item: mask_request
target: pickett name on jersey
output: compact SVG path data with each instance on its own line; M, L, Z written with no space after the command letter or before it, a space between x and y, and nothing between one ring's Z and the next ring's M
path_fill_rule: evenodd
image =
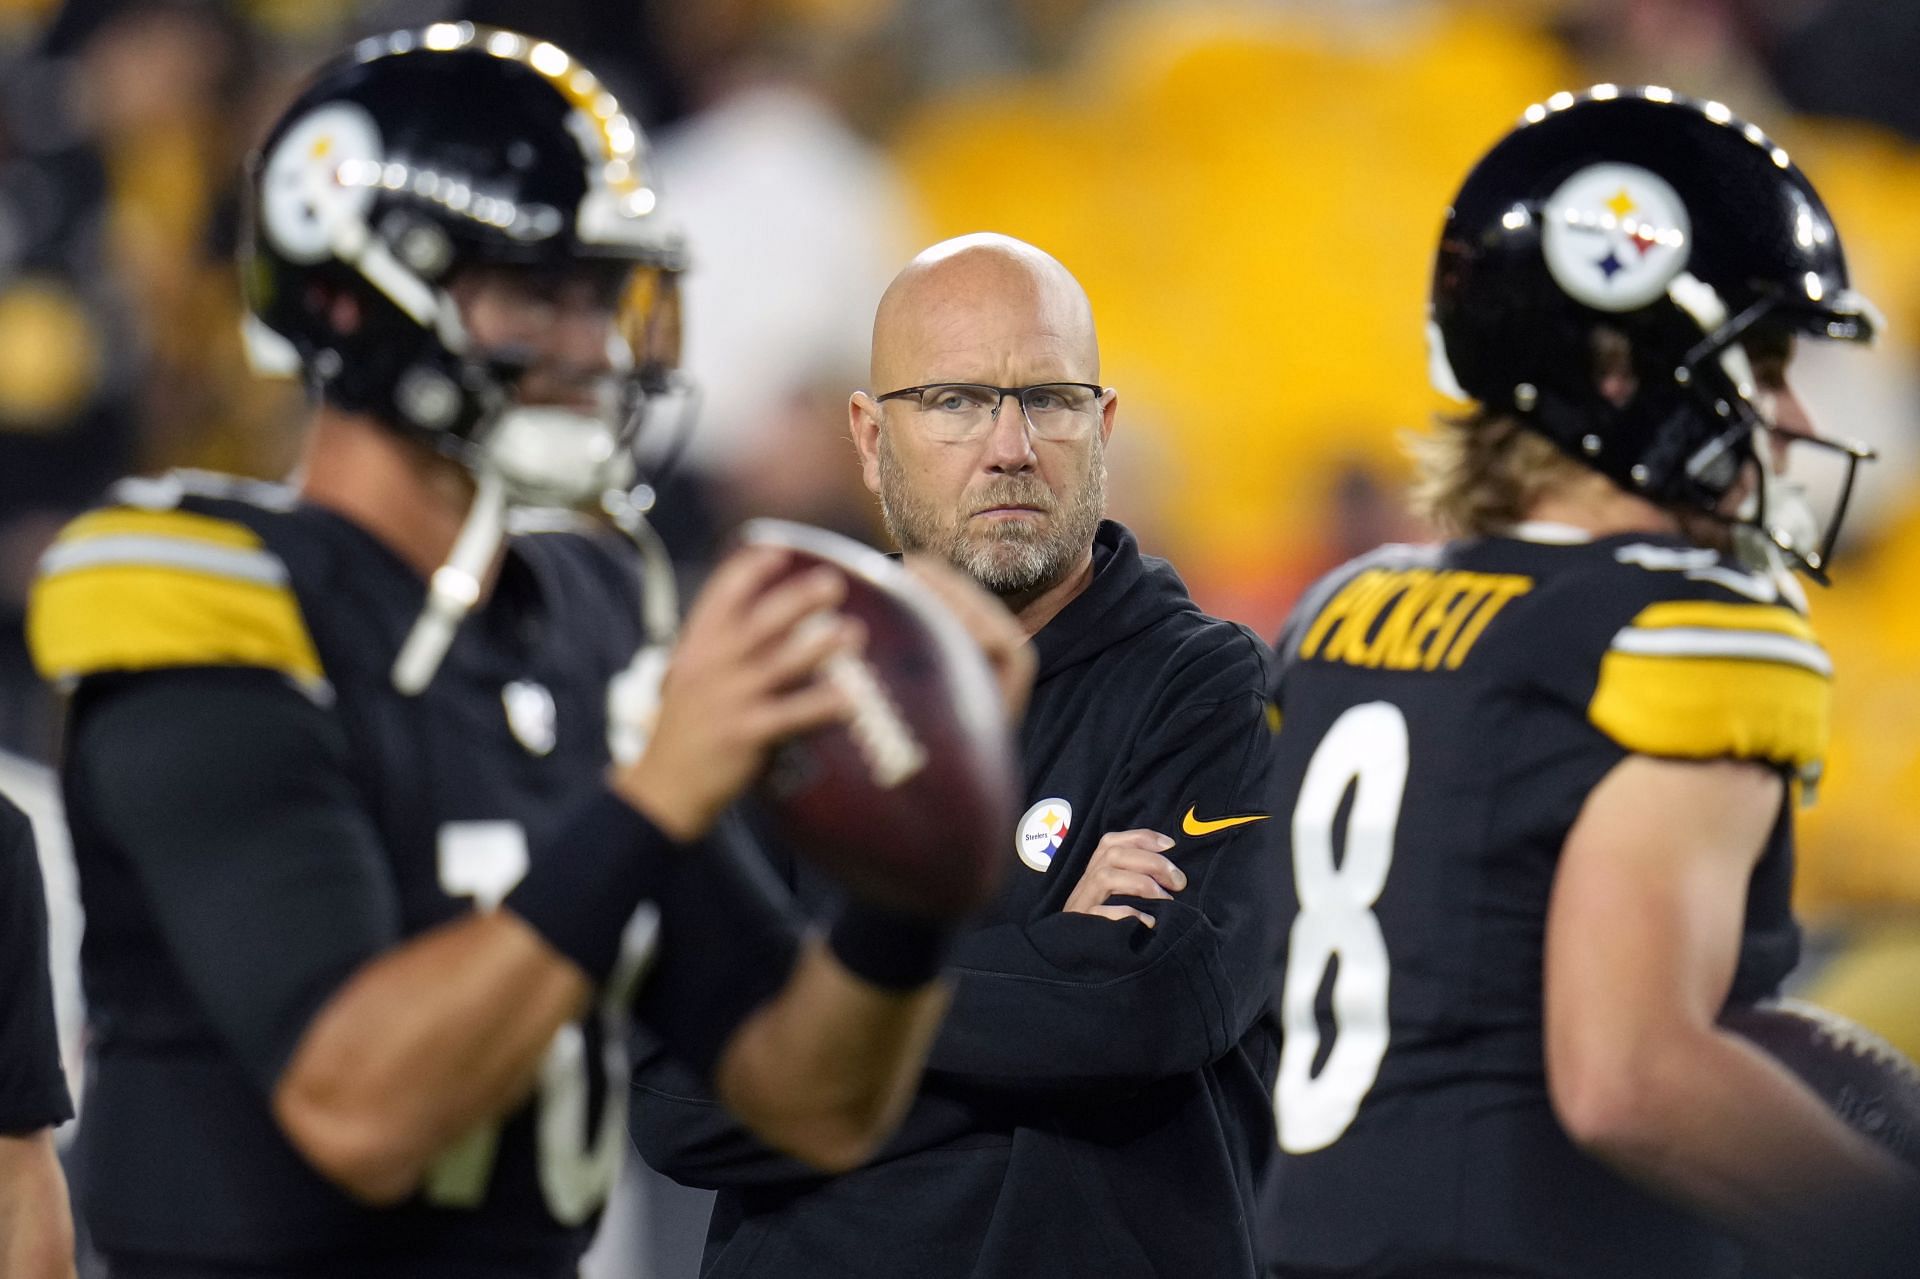
M1422 568L1398 570L1378 568L1359 573L1336 594L1316 616L1300 647L1298 656L1360 667L1426 671L1459 669L1490 622L1508 603L1532 590L1534 579L1522 575Z

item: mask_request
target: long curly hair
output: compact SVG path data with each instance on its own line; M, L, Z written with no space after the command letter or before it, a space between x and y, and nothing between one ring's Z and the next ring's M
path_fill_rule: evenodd
M1532 506L1545 493L1572 483L1590 470L1563 453L1544 436L1525 427L1512 416L1480 409L1458 417L1440 417L1429 432L1406 435L1403 442L1416 467L1410 500L1415 512L1447 536L1496 534L1524 519Z

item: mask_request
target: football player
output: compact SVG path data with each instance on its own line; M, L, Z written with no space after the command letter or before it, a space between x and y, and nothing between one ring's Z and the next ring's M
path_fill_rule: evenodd
M755 549L723 562L691 609L673 654L635 651L665 637L659 572L642 584L633 544L597 525L544 516L505 536L513 512L573 505L625 485L632 432L667 399L675 368L681 243L662 223L637 127L589 72L553 45L462 22L368 40L321 73L269 134L252 168L247 291L263 345L291 355L318 395L297 489L185 475L122 484L115 503L73 523L45 558L30 625L40 667L72 689L64 783L88 920L83 959L92 1021L89 1095L77 1153L84 1216L114 1275L573 1275L625 1145L624 1045L628 1005L764 1139L819 1167L858 1163L905 1104L945 997L935 981L944 926L849 904L825 941L803 936L709 836L777 739L845 718L845 697L816 672L860 637L831 611L846 586L830 569L784 578L781 554ZM1022 636L976 622L1017 690ZM610 765L610 728L629 746Z
M74 1272L73 1230L65 1179L54 1147L53 1128L74 1116L59 1056L47 947L46 905L32 830L26 815L0 794L0 1279L70 1279Z
M1278 1050L1262 1006L1278 943L1274 906L1284 869L1263 800L1273 741L1266 717L1267 650L1246 629L1200 613L1171 565L1143 553L1130 530L1104 517L1105 445L1117 422L1117 393L1102 384L1092 308L1076 279L1049 254L1007 237L982 233L937 244L910 262L886 291L875 318L871 389L850 397L851 434L894 539L906 550L933 552L994 592L1034 638L1040 668L1020 741L1027 809L1003 854L1013 865L996 899L954 942L955 997L908 1118L870 1165L826 1180L749 1140L685 1085L684 1069L652 1057L636 1072L635 1142L654 1166L687 1184L719 1187L703 1273L772 1279L1007 1279L1184 1275L1226 1279L1255 1274L1253 1175L1273 1146L1268 1092ZM797 874L802 901L824 911L838 899L831 885Z
M1796 340L1866 341L1875 313L1850 287L1837 233L1818 196L1784 150L1717 104L1606 86L1539 105L1473 169L1448 212L1432 286L1435 384L1474 406L1419 445L1419 503L1456 541L1381 549L1315 584L1279 636L1281 740L1273 804L1285 821L1292 867L1287 958L1277 1003L1285 1038L1275 1098L1281 1154L1262 1193L1272 1275L1708 1278L1740 1272L1740 1237L1798 1274L1911 1273L1914 1179L1773 1059L1716 1023L1723 1009L1772 995L1797 959L1798 935L1789 908L1794 808L1819 780L1831 673L1788 565L1825 580L1844 492L1824 528L1793 476L1824 454L1847 482L1864 451L1817 433L1785 380Z

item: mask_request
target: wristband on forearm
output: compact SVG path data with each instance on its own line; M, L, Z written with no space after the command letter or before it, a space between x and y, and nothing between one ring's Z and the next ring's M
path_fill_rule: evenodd
M656 892L666 857L686 853L639 812L606 789L599 789L589 800L570 811L545 846L535 851L528 873L503 902L557 950L586 972L595 985L605 983L617 960L624 931L637 908Z
M830 928L827 947L841 965L863 981L889 991L904 992L923 986L938 974L953 935L952 927L937 921L886 910L850 899Z

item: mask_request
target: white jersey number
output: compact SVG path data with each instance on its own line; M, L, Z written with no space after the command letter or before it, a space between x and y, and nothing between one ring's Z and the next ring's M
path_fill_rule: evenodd
M1288 1153L1303 1154L1329 1147L1347 1130L1376 1079L1388 1045L1389 955L1373 907L1387 884L1408 768L1408 736L1404 714L1391 703L1375 702L1350 708L1335 721L1309 761L1292 819L1293 871L1300 910L1290 932L1282 1001L1285 1036L1275 1095L1279 1143ZM1314 1003L1331 964L1338 962L1331 999L1336 1038L1321 1070L1312 1072L1323 1045ZM1337 815L1350 788L1354 792L1342 854L1336 862L1333 837Z
M560 1027L542 1060L537 1095L538 1173L547 1207L557 1222L567 1225L581 1224L605 1203L617 1174L626 1137L626 1004L650 948L657 915L644 910L629 929L621 961L599 1004L604 1048L599 1066L608 1084L597 1130L587 1139L589 1071L585 1035L579 1023ZM451 896L471 898L479 910L493 910L528 872L529 854L524 827L513 821L447 822L439 831L437 862L440 885ZM439 1156L428 1172L423 1193L429 1201L444 1207L475 1208L484 1201L496 1158L502 1121L492 1120L477 1126Z

